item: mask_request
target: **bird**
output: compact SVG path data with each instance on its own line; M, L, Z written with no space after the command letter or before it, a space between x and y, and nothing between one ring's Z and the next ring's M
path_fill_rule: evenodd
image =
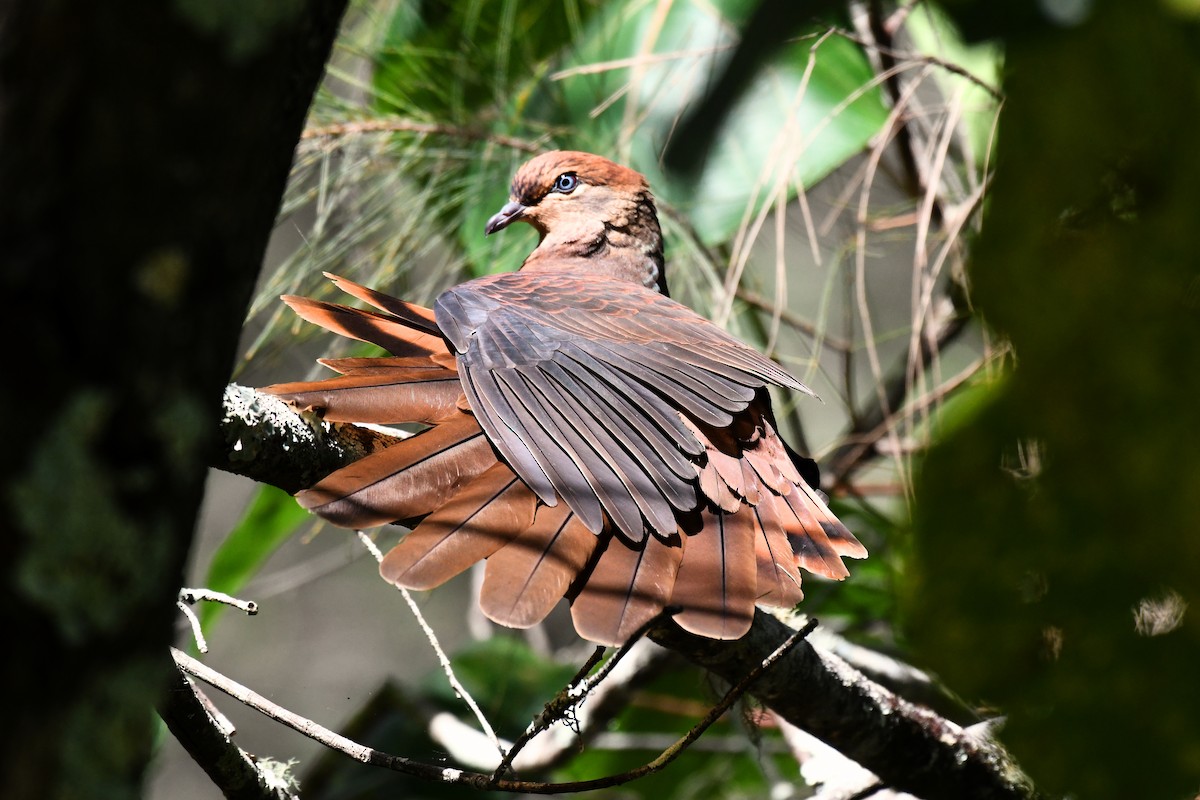
M445 290L429 308L405 302L341 277L326 276L369 309L289 295L281 298L304 320L388 351L387 357L319 359L338 375L323 380L277 384L263 390L332 422L423 424L424 430L337 470L295 495L301 505L337 526L358 530L395 522L411 529L379 564L384 580L408 589L430 590L484 560L479 607L492 621L514 628L532 627L566 597L577 634L601 645L621 645L668 607L680 628L704 637L733 641L749 631L756 604L791 608L802 600L800 569L838 581L849 575L841 558L864 558L867 550L830 510L820 492L817 464L793 451L779 435L768 386L813 393L773 361L669 296L656 204L644 175L595 154L559 150L536 155L514 173L509 201L485 223L486 236L519 222L533 226L541 239L517 271L482 276Z

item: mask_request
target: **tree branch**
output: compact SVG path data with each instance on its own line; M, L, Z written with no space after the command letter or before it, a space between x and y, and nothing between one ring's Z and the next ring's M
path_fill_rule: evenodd
M113 7L60 0L9 0L0 12L0 241L2 296L22 310L4 315L4 340L21 342L22 359L38 373L35 383L0 399L10 450L0 465L4 530L0 540L0 619L8 640L20 643L20 655L6 660L5 720L16 735L0 753L0 783L6 800L50 800L88 795L127 800L139 797L157 731L148 710L173 676L161 652L175 638L175 600L196 526L209 460L204 447L287 177L294 148L340 23L346 0L309 0L270 4L179 3L138 0Z
M272 772L261 770L251 756L235 744L212 716L200 698L199 691L177 667L169 686L157 706L159 715L177 740L206 773L228 800L295 800Z
M786 720L816 736L880 777L888 785L928 800L956 800L967 796L976 800L1026 800L1036 795L999 745L973 736L929 710L909 703L869 680L837 658L802 642L750 690L751 694ZM652 639L727 680L736 680L793 632L773 616L757 611L750 633L737 641L718 641L689 634L676 626L663 626L651 632Z
M774 666L815 628L815 621L801 630L793 631L757 664L744 672L725 695L702 720L650 762L622 773L595 779L557 783L507 779L454 768L439 767L383 752L358 743L274 703L261 695L219 673L175 648L171 652L177 666L182 671L212 685L248 706L324 745L359 761L425 779L477 789L496 790L513 793L542 794L563 794L618 786L662 770L679 756L738 701L750 687Z
M276 397L236 384L229 384L223 395L219 443L211 466L232 473L270 484L292 493L308 487L335 470L398 441L401 437L358 425L324 422L315 415L299 413Z

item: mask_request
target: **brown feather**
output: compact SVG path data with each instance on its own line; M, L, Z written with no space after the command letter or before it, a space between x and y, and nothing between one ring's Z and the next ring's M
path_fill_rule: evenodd
M441 505L464 484L495 463L494 453L473 417L459 412L449 420L338 470L295 496L301 505L337 525L348 528L361 529L399 520L411 520L428 514Z
M302 318L343 336L378 345L396 356L427 356L448 350L442 339L407 326L397 319L385 314L294 296L283 296L283 300Z
M736 639L745 634L752 622L757 591L755 547L756 519L753 507L743 505L738 512L732 514L706 509L701 512L704 528L687 538L671 601L684 609L673 619L684 629L696 634L717 639Z
M836 580L844 579L849 573L820 522L820 517L826 515L814 502L816 497L796 486L790 493L784 496L786 509L792 513L781 512L790 541L798 562L805 570Z
M269 387L295 404L321 409L331 421L433 422L434 427L334 473L298 496L302 504L343 526L362 527L394 520L422 521L385 559L380 572L390 581L414 588L431 588L487 557L480 606L503 625L535 625L565 592L578 633L601 644L618 644L670 602L684 607L676 621L692 632L725 640L743 635L752 621L755 601L791 606L801 599L799 566L834 579L846 576L842 557L863 557L866 551L799 474L815 475L814 465L798 461L776 433L768 385L812 393L776 364L666 295L661 234L649 189L642 175L591 154L559 151L534 157L514 177L511 201L487 222L488 234L519 220L533 225L542 236L519 273L482 277L443 292L432 311L338 277L328 276L343 290L376 311L299 298L284 298L301 317L340 334L381 346L394 358L326 360L342 377Z
M457 374L457 361L451 356L448 364L442 359L436 359L430 356L411 356L407 357L371 357L317 358L318 363L340 374L348 374L354 372L366 372L378 370L403 369L425 370L430 369L443 369Z
M403 301L376 291L339 276L327 272L322 273L344 292L398 318L406 325L440 338L440 330L437 326L434 313L431 309Z
M791 608L802 600L801 578L797 569L796 559L782 524L778 507L786 502L778 495L768 494L753 510L755 517L755 556L757 568L757 601L761 604Z
M563 503L556 507L539 506L533 524L488 559L479 601L484 614L493 621L516 628L527 628L543 620L565 593L586 564L596 546L597 539Z
M380 567L381 575L388 581L406 588L424 590L437 586L462 572L481 559L486 558L517 537L533 523L536 498L506 465L497 463L463 488L421 523L385 556Z
M661 612L670 599L683 553L683 541L677 536L666 542L656 535L648 535L639 543L631 543L619 536L608 534L594 556L591 571L582 576L571 605L572 618L577 632L586 639L605 645L616 645L625 642L638 628Z
M801 481L798 487L810 510L819 523L829 539L834 550L840 556L860 559L868 557L866 549L831 511L815 490Z
M320 381L289 383L265 387L262 391L272 394L300 408L312 408L322 412L323 418L332 422L397 423L416 422L431 424L457 413L456 401L461 394L461 384L456 373L438 367L423 369L380 367L354 370L348 374Z
M709 461L699 468L699 487L702 494L719 508L729 513L734 513L743 505L742 500L736 496L719 474L715 466Z

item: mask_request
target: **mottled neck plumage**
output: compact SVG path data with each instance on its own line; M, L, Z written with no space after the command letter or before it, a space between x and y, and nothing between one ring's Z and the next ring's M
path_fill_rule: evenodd
M610 202L601 214L583 216L561 221L544 233L539 244L522 265L522 270L569 269L607 275L620 280L627 280L668 294L664 267L663 240L653 199L648 191L638 191L619 204Z

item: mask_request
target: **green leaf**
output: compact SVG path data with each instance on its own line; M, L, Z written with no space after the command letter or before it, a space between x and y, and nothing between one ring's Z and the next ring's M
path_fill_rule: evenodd
M374 83L378 110L460 123L477 123L476 113L482 109L503 107L515 84L525 79L540 62L555 55L578 35L581 22L600 4L583 0L504 0L493 3L425 3L415 14L412 4L398 4L376 64Z
M595 17L566 66L576 70L561 81L570 124L580 129L582 139L619 142L631 124L636 126L628 161L647 176L659 196L688 215L707 245L730 240L750 209L755 212L782 196L795 197L796 182L810 187L864 148L888 118L878 88L871 85L871 68L857 46L839 37L807 37L785 48L753 83L734 108L712 147L712 156L696 186L679 184L658 169L658 156L686 108L702 98L714 71L737 40L737 24L744 12L739 3L722 0L713 4L676 3L659 26L654 25L655 5L628 1L621 12ZM594 72L582 68L607 62L630 65Z
M261 485L242 519L214 554L204 584L205 588L236 595L254 575L269 556L311 516L288 493L268 485ZM205 603L200 610L201 623L206 629L213 624L227 606L217 603Z

